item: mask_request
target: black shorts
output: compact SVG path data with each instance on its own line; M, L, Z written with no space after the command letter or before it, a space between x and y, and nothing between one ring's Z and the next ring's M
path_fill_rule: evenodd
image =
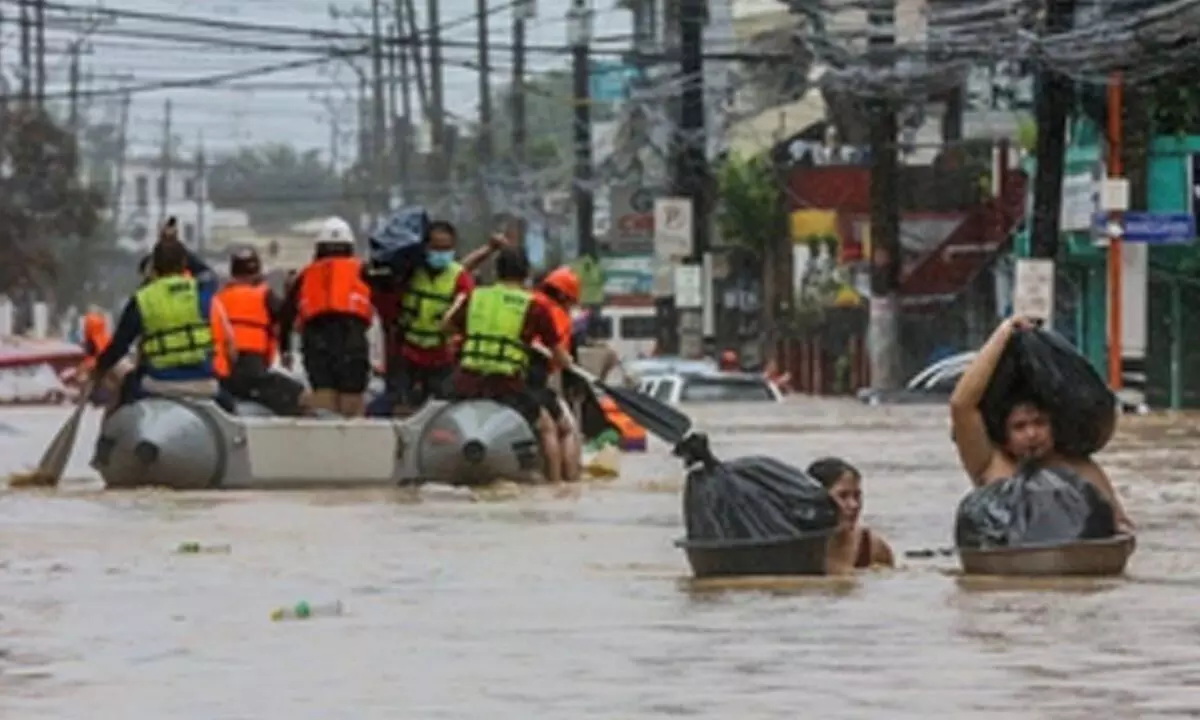
M316 317L306 323L301 333L304 366L310 386L316 391L332 391L344 394L356 394L366 392L370 377L369 345L367 336L369 324L357 317L343 314L329 314Z
M558 422L563 418L563 408L560 402L558 393L549 386L529 390L537 399L541 407L549 413L552 419Z
M301 413L300 400L304 391L303 384L288 376L270 369L264 357L257 355L241 355L238 359L229 378L222 381L222 385L229 394L238 399L258 403L269 409L275 414L285 416L295 416Z
M401 358L395 360L395 367L389 368L388 379L388 390L399 404L412 408L419 407L431 398L443 399L450 396L450 379L453 372L453 365L432 367L413 365Z

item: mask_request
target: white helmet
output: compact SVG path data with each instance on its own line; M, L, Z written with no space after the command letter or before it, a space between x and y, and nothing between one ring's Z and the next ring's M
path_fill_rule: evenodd
M334 244L340 244L355 245L354 232L346 221L338 217L331 217L324 222L315 239L317 245Z

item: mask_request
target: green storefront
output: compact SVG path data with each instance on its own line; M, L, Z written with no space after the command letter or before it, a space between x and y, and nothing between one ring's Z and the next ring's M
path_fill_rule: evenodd
M1150 247L1147 264L1146 331L1146 397L1151 407L1200 408L1200 252L1195 245ZM1107 249L1095 245L1089 232L1064 233L1059 255L1056 294L1056 328L1068 336L1103 374L1107 366ZM1200 153L1200 136L1180 137L1160 136L1152 143L1148 182L1148 210L1152 212L1179 212L1189 210L1191 153ZM1098 165L1100 149L1095 126L1085 120L1076 120L1072 135L1075 142L1067 151L1065 172L1067 176L1086 173ZM1019 257L1029 254L1028 233L1017 236L1014 250Z

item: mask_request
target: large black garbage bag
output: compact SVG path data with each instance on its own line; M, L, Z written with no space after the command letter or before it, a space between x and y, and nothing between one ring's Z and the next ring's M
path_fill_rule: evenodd
M1111 437L1116 422L1116 398L1100 375L1074 347L1058 334L1041 329L1016 331L1008 343L987 388L980 407L990 438L998 445L1004 445L1006 420L1015 402L1032 400L1050 413L1057 452L1070 457L1086 457L1102 449Z
M975 489L965 496L958 507L955 528L956 546L965 549L984 549L1054 544L1111 537L1116 533L1113 508L1093 485L1072 471L1061 469L1027 467L1021 469L1011 478Z
M380 282L393 281L399 283L405 282L422 260L424 253L422 242L429 223L429 218L424 208L418 207L400 208L370 234L368 241L368 266L372 279Z
M752 456L724 462L714 462L692 470L688 473L683 500L683 507L688 541L739 540L770 540L832 530L838 524L838 512L834 501L822 485L801 470L768 457Z

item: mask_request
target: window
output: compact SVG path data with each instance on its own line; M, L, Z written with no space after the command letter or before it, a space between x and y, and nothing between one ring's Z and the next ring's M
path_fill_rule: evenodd
M135 199L137 207L145 209L148 205L148 178L144 175L137 175L135 179Z
M593 338L606 340L613 338L613 327L612 318L607 316L601 316L598 318L593 318L589 326L589 333Z
M167 199L166 177L162 175L157 176L156 193L157 200L161 203L165 203Z
M669 401L676 382L669 378L664 378L659 380L654 389L652 396L656 399L664 402Z
M701 402L753 402L774 401L775 398L765 381L755 378L742 379L724 378L690 378L685 383L680 401Z
M183 188L184 198L190 200L195 199L195 180L191 178L185 179Z
M926 384L924 390L935 393L943 394L948 394L952 393L963 373L962 369L951 369L934 376Z
M657 338L658 323L657 318L650 316L628 316L619 318L620 338L633 340Z
M185 223L183 230L184 242L189 245L193 245L195 242L195 227L193 223Z

